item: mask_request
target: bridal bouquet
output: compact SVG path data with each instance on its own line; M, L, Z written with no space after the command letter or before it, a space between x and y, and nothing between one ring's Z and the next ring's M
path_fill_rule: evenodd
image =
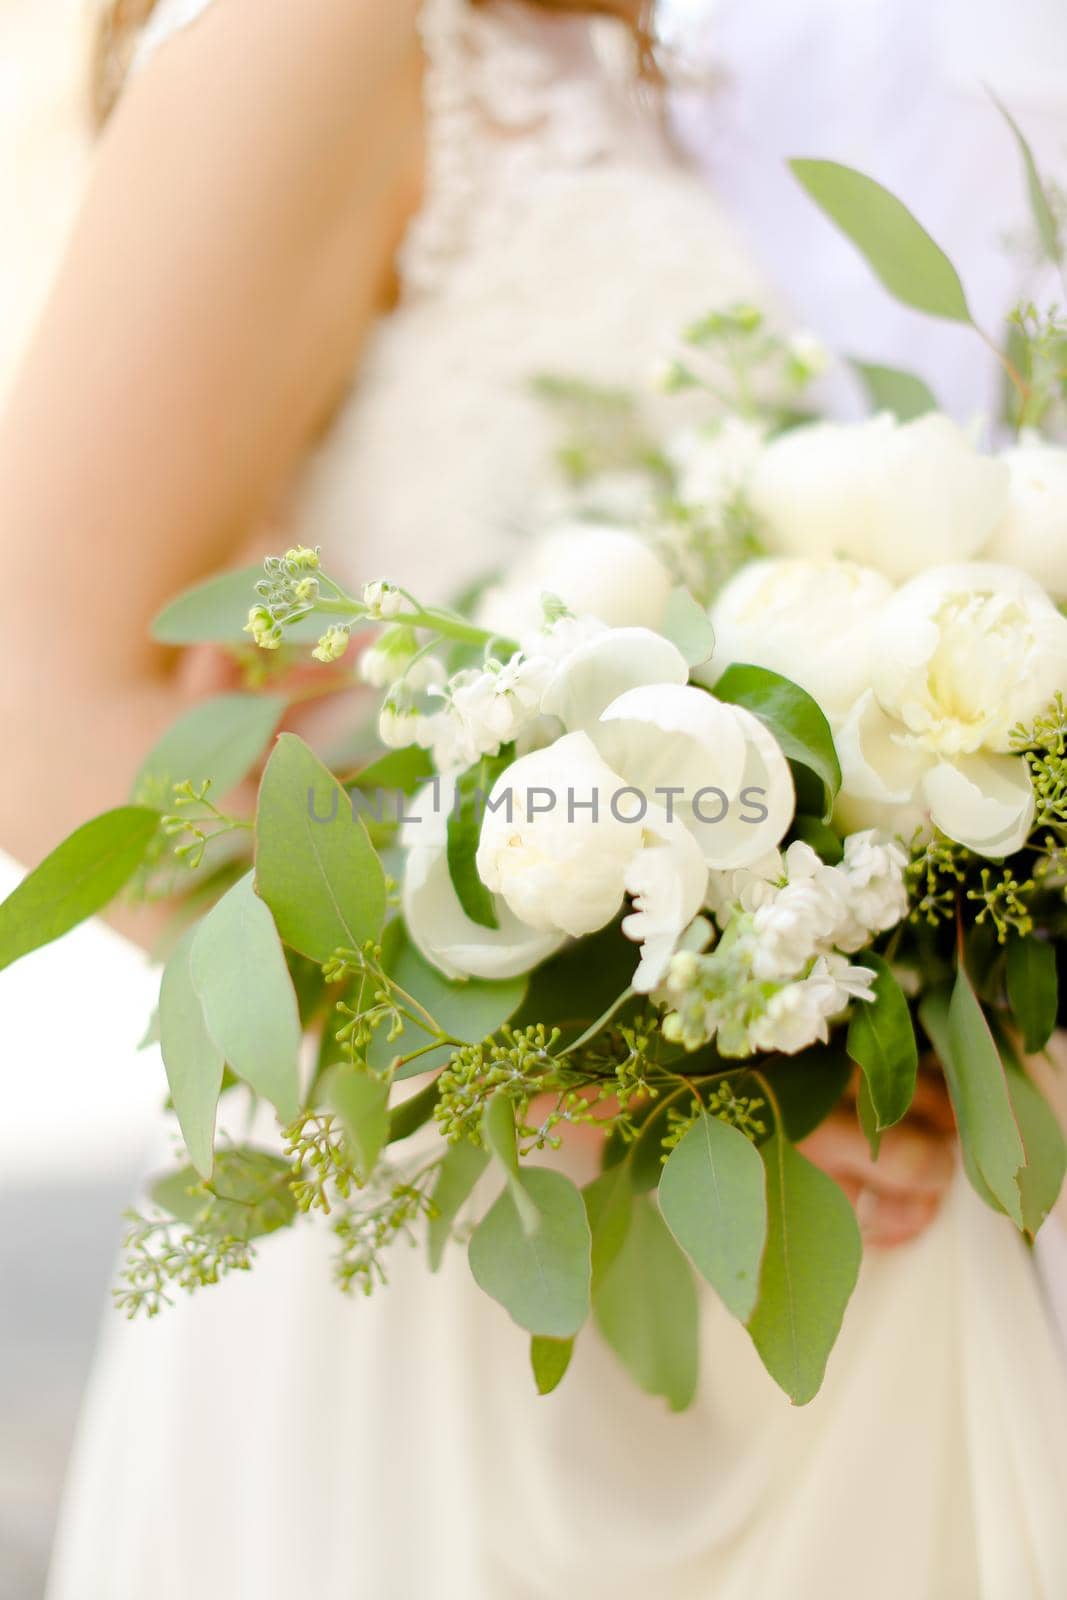
M155 623L161 641L233 645L248 687L190 710L147 757L129 803L79 828L0 906L0 963L11 962L126 892L186 894L163 971L155 1027L187 1156L131 1221L120 1303L131 1315L251 1265L260 1238L320 1213L334 1229L338 1283L368 1291L385 1278L391 1242L418 1238L432 1270L461 1243L476 1281L528 1335L538 1389L555 1388L589 1319L643 1388L684 1409L698 1384L698 1277L745 1326L770 1374L798 1404L817 1392L860 1266L861 1237L847 1197L797 1146L850 1093L871 1147L909 1111L920 1070L945 1073L970 1183L1031 1238L1055 1201L1065 1170L1064 1140L1025 1063L1053 1034L1067 916L1067 571L1067 452L1031 432L998 453L983 453L906 374L865 368L879 414L849 426L799 419L790 406L819 362L810 340L780 341L752 308L733 307L691 329L667 387L707 392L712 423L651 446L631 428L588 426L598 398L578 385L545 385L587 421L568 448L573 503L505 575L462 610L439 609L385 580L351 593L310 548L268 559L262 578L230 574L179 597ZM971 321L958 275L903 207L870 179L827 163L798 163L798 174L902 300L931 314ZM310 651L326 694L371 684L381 692L374 737L357 758L325 762L279 721L310 689L289 670ZM1013 321L1017 423L1054 428L1063 399L1063 323L1028 308ZM245 1090L273 1112L274 1135L223 1135L218 1111ZM1060 232L1023 144L1041 236L1058 257ZM259 771L254 815L225 801ZM601 1170L580 1189L570 1174L592 1149Z

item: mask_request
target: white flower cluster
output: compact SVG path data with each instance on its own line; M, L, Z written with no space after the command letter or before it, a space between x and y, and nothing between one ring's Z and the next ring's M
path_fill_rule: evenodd
M902 919L908 907L903 874L907 858L900 846L867 831L847 837L840 865L827 866L809 846L800 841L745 870L711 875L707 902L723 935L711 952L680 951L671 958L660 998L672 1008L664 1023L664 1035L691 1050L714 1039L725 1056L746 1056L756 1052L794 1053L828 1037L830 1022L841 1016L852 1002L870 1000L874 971L847 959Z

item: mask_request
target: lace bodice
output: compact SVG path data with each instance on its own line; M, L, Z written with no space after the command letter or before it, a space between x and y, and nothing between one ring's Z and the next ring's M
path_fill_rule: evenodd
M319 545L356 580L388 575L439 599L501 561L532 524L533 510L553 479L554 423L529 393L532 378L549 372L612 385L643 385L683 323L714 304L754 293L756 271L705 186L674 154L652 91L638 80L629 32L613 19L550 13L513 0L476 7L463 0L426 0L421 20L426 52L427 200L411 224L400 255L401 299L374 331L349 399L298 488L294 536ZM212 0L165 0L140 51L142 60L169 32L200 14Z

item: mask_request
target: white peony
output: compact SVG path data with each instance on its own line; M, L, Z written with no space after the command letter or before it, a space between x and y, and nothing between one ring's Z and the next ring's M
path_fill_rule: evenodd
M1003 453L1000 458L1011 474L1008 508L984 553L988 559L1018 566L1036 580L1058 601L1067 600L1067 449L1034 439Z
M907 808L918 806L946 835L982 854L999 858L1021 847L1034 819L1034 798L1027 765L1021 756L1010 754L1012 727L1032 720L1067 683L1067 623L1040 587L1015 569L989 563L971 563L932 569L901 588L883 611L875 635L871 689L857 704L839 733L844 795L852 817L860 813L863 802Z
M935 412L901 425L887 413L857 424L819 423L791 430L770 443L757 463L749 489L750 502L763 523L766 542L774 552L818 560L839 555L867 564L900 582L934 563L971 558L982 550L1005 513L1008 495L1008 469L1003 463L979 454L965 433L946 417Z
M747 663L762 666L790 678L814 697L831 721L847 713L870 683L870 655L874 622L893 589L878 571L846 561L781 558L751 562L727 584L712 608L711 617L716 637L713 661L696 675L712 685L731 663Z
M659 627L674 580L645 540L622 528L603 523L575 520L561 523L537 539L512 568L504 581L486 590L476 612L477 625L514 639L539 630L543 619L542 594L555 595L572 613L593 616L609 626Z

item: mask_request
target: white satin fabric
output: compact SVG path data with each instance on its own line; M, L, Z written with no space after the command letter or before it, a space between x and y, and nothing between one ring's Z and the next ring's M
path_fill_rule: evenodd
M1067 1385L1037 1282L1022 1244L960 1181L938 1222L912 1248L867 1261L821 1396L795 1411L766 1377L744 1334L705 1293L700 1402L677 1418L635 1390L592 1328L581 1336L572 1371L554 1397L535 1397L524 1336L475 1288L460 1248L433 1279L413 1252L399 1250L390 1286L370 1301L346 1301L330 1283L324 1228L268 1239L256 1271L203 1293L147 1325L109 1320L72 1470L49 1600L351 1600L559 1600L560 1596L716 1600L1054 1600L1067 1593ZM562 370L603 382L638 382L687 316L753 290L758 276L707 191L673 160L622 61L622 34L504 4L474 13L459 0L427 0L431 198L405 250L403 304L379 329L351 402L300 495L299 536L346 555L357 577L388 575L441 594L508 551L547 485L548 428L523 390L531 373ZM173 24L195 6L173 0Z

